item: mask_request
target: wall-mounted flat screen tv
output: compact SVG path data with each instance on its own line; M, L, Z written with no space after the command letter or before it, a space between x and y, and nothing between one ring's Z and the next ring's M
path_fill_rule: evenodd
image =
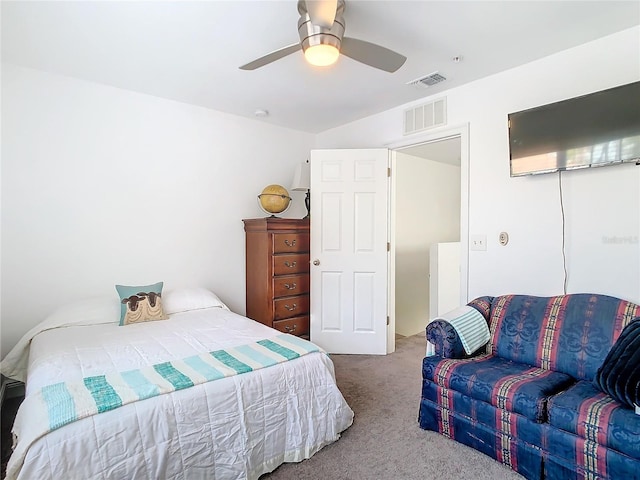
M514 113L508 114L509 130L510 172L511 177L614 164L640 161L640 82L636 82L574 98Z

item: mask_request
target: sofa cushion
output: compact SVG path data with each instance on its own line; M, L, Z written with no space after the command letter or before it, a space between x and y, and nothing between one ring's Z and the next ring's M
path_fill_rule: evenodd
M442 387L457 391L468 396L491 404L501 409L517 413L537 422L546 421L546 398L560 391L575 382L570 376L560 373L506 360L494 355L482 355L471 359L443 359L436 356L426 357L423 361L423 378L431 381Z
M622 405L606 394L598 390L591 382L581 381L565 391L554 396L549 400L548 405L549 424L554 427L576 435L585 439L618 451L636 459L640 459L640 415L636 415L633 410Z
M489 403L472 398L459 392L441 387L428 380L423 380L421 400L421 405L426 405L425 401L437 406L437 424L439 432L451 437L457 433L451 431L450 417L454 415L474 423L483 425L497 432L503 437L503 441L509 441L508 437L520 440L532 445L542 445L545 423L538 423L516 413L497 408ZM422 422L421 414L418 421Z
M598 370L594 379L594 386L630 408L640 404L640 319L637 319L625 327L625 328L609 352L603 363Z
M491 339L486 351L505 359L568 374L579 380L592 380L607 354L625 326L635 317L640 315L640 306L627 301L605 295L591 294L573 294L551 297L539 297L523 295L507 295L493 298L490 320Z

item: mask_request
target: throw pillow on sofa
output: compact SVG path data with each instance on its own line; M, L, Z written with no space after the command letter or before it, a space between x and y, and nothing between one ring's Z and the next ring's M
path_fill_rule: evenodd
M625 327L597 372L593 382L595 386L621 403L632 408L636 405L640 405L640 318L636 318Z

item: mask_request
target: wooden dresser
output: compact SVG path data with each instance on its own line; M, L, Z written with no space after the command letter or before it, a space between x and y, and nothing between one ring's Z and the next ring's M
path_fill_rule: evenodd
M291 219L268 217L243 220L246 238L246 316L283 332L309 338L309 299L310 283L309 270L310 254L309 219Z

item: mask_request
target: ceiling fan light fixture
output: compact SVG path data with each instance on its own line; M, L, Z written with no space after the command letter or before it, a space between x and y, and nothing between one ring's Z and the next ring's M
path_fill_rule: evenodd
M345 8L345 0L298 0L298 12L300 16L298 23L299 44L293 44L272 52L240 67L243 70L254 70L298 51L301 46L308 64L322 67L334 64L341 54L363 64L391 73L396 71L406 62L406 57L389 49L373 43L354 38L344 37L345 27L345 21L343 15Z
M336 46L328 44L318 44L307 47L304 52L305 57L308 63L315 66L320 66L320 67L332 65L337 61L340 53Z

